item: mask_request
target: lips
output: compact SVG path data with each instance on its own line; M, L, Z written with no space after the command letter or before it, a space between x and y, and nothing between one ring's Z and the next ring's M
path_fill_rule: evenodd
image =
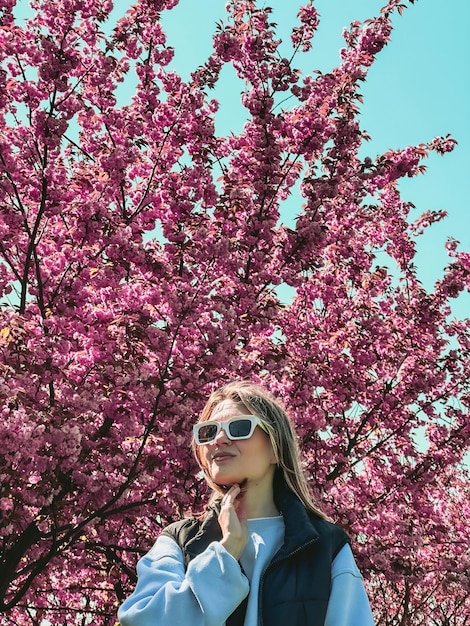
M212 456L212 461L219 461L228 460L232 458L234 458L235 455L231 453L227 452L223 452L219 451L220 452L215 452Z

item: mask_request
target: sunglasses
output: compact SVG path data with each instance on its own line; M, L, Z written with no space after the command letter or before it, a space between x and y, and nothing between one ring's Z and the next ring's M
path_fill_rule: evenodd
M266 431L266 428L262 421L255 415L241 415L224 422L212 421L207 421L198 423L193 426L193 432L194 440L197 445L202 445L210 443L215 440L222 429L230 440L241 440L251 438L257 425Z

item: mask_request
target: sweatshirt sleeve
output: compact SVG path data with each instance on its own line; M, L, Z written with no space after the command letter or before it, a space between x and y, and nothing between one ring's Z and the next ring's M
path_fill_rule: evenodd
M118 616L121 626L175 626L175 624L190 624L194 626L222 626L231 614L249 593L249 584L238 563L218 542L211 543L206 550L191 561L186 571L181 549L171 537L160 536L153 547L137 564L138 581L134 592L124 602L119 609Z
M325 623L325 626L375 626L368 598L364 586L362 577L356 564L349 543L340 550L332 565L332 585Z

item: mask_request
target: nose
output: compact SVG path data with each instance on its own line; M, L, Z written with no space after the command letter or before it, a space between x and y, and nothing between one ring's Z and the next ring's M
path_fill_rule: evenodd
M230 443L230 439L228 438L226 433L224 429L222 427L219 432L215 438L212 443L217 445Z

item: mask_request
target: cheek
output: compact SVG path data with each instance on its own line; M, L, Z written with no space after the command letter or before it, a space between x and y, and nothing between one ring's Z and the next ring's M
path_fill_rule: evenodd
M273 447L270 440L266 434L260 432L257 441L259 453L264 459L269 458L271 463L276 463L275 455Z
M276 464L275 454L271 444L261 439L262 440L256 441L257 445L252 447L248 452L253 461L257 461L262 464L268 463L272 464Z

